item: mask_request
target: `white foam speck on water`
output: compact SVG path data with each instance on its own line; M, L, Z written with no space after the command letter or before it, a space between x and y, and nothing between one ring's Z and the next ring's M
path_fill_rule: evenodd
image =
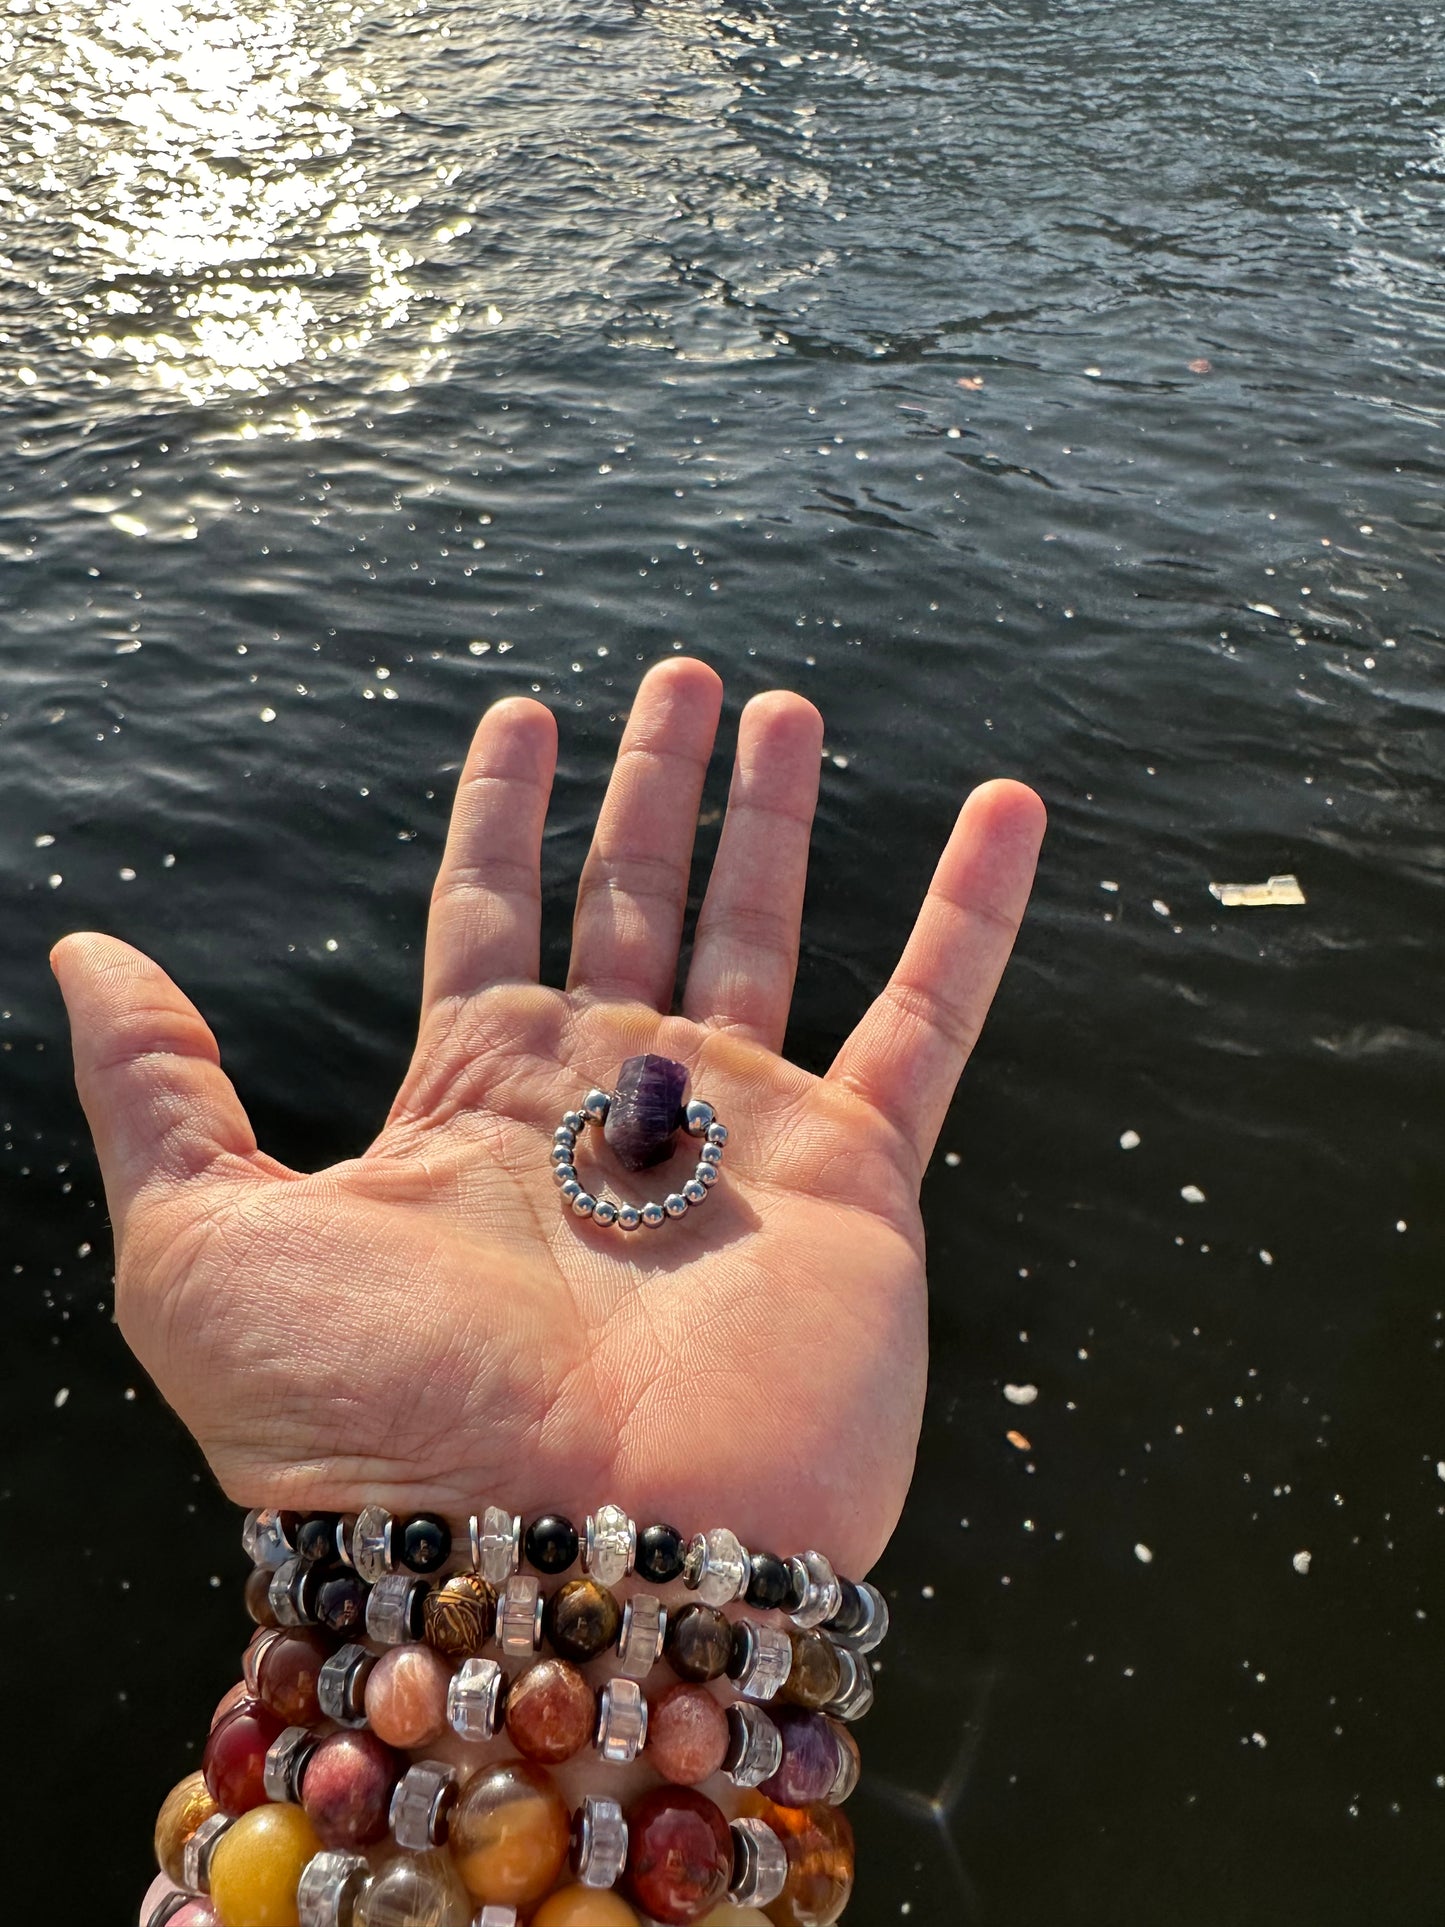
M328 938L325 942L325 949L329 952L333 953L338 951L339 947L338 941L333 938Z
M56 1409L63 1407L68 1401L70 1394L69 1387L62 1387L55 1393L53 1402Z
M1141 1542L1134 1545L1134 1553L1137 1560L1141 1563L1146 1565L1153 1562L1154 1554L1151 1548Z
M1038 1387L1033 1384L1010 1384L1004 1385L1003 1392L1007 1401L1017 1406L1025 1406L1033 1404L1038 1398Z
M1140 1134L1135 1130L1131 1128L1123 1132L1118 1140L1120 1148L1125 1151L1130 1151L1138 1147L1141 1142Z
M1101 890L1112 894L1116 894L1120 891L1120 886L1118 882L1113 880L1102 880L1099 886Z
M270 723L275 721L277 712L269 706L264 708L259 712L260 718L264 723Z
M132 868L127 866L120 868L118 873L120 880L127 881L132 881L136 879L137 872Z
M945 1164L951 1168L955 1168L959 1166L961 1162L961 1154L956 1151L950 1151L945 1154Z
M1303 1576L1309 1574L1312 1556L1308 1550L1301 1550L1293 1555L1291 1563L1295 1572Z
M921 1589L921 1596L925 1599L933 1599L935 1596L935 1587L930 1584L926 1584Z
M1445 1482L1445 1461L1439 1461L1436 1466L1437 1475L1442 1482Z
M34 848L44 848L52 846L56 840L54 834L44 833L34 837Z
M1190 1183L1181 1187L1180 1195L1183 1200L1191 1204L1201 1204L1206 1201L1206 1195L1202 1189L1194 1184Z
M1261 1248L1258 1254L1261 1263L1267 1266L1272 1266L1274 1262L1273 1254L1266 1249Z
M59 873L54 873L49 876L48 881L49 886L53 889L59 888L63 881L63 876Z
M1276 619L1280 619L1279 611L1271 605L1264 603L1252 603L1246 606L1251 612Z
M1170 907L1165 901L1155 898L1152 902L1152 907L1156 914L1162 918L1167 920L1172 914Z
M1399 1233L1404 1233L1407 1229L1407 1220L1401 1219L1396 1221L1395 1230Z

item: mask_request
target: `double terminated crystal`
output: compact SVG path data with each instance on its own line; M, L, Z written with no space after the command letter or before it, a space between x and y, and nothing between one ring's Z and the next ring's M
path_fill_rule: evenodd
M609 1104L604 1129L605 1140L621 1164L630 1171L640 1171L658 1165L670 1155L677 1132L684 1124L689 1075L686 1066L658 1054L648 1053L625 1060Z

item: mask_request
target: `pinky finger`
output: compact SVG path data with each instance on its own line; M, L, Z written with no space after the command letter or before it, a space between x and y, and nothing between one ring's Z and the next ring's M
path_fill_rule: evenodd
M892 978L845 1043L827 1075L870 1102L908 1141L921 1168L927 1163L959 1079L978 1036L1009 957L1027 903L1045 825L1045 808L1035 792L1016 782L999 780L986 783L969 796L943 853L923 905Z

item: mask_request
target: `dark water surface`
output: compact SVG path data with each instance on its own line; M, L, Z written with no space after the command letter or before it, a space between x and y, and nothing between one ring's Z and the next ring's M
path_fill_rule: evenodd
M1445 819L1440 791L1445 11L1386 0L1084 0L474 5L15 0L0 16L0 478L3 1181L8 1275L5 1524L16 1919L49 1919L67 1878L66 1921L132 1919L159 1796L189 1766L242 1639L235 1520L110 1324L107 1228L43 953L64 929L97 924L153 950L204 1008L268 1148L307 1165L363 1147L409 1049L425 900L457 763L481 705L532 690L558 709L564 748L548 856L549 970L562 971L570 889L640 665L685 646L727 674L731 706L778 681L816 698L830 725L793 1050L820 1068L886 971L965 786L1004 771L1042 788L1054 823L1032 921L926 1188L937 1357L913 1503L881 1570L896 1616L866 1743L855 1922L1422 1926L1445 1911L1445 1505L1439 988ZM1305 908L1222 910L1206 886L1295 872ZM716 838L719 766L699 854Z

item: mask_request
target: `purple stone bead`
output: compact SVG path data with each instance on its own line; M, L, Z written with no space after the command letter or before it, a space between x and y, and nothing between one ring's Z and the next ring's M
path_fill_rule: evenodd
M684 1124L683 1108L687 1098L689 1074L685 1065L652 1053L631 1057L622 1064L604 1127L605 1141L625 1168L636 1172L659 1164L671 1154L676 1133Z
M839 1747L830 1722L824 1715L792 1706L768 1707L768 1714L780 1733L783 1746L782 1762L776 1771L758 1790L781 1807L800 1808L824 1799L832 1787L839 1768Z

